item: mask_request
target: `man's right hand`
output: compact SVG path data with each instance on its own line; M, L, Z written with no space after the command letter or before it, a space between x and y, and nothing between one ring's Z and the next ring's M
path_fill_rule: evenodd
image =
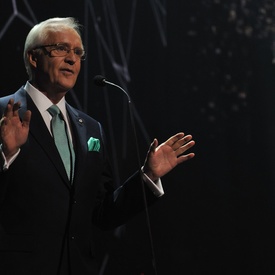
M8 161L14 154L16 154L21 146L27 141L29 130L29 126L31 118L31 111L27 109L21 122L18 111L20 107L21 103L20 102L14 103L14 99L10 99L7 105L3 115L0 121L0 140L2 144L2 149Z

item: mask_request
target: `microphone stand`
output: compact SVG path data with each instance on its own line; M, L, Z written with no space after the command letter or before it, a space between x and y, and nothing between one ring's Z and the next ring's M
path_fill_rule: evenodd
M138 143L136 130L134 117L133 112L133 107L131 99L129 95L123 88L116 84L108 81L104 78L102 77L101 81L105 83L106 84L113 86L119 89L127 96L129 108L130 117L132 128L134 134L135 144L138 162L139 172L142 189L143 197L145 208L146 220L147 224L150 243L150 245L152 256L152 263L155 275L157 275L157 271L156 260L153 242L152 233L150 222L149 214L148 210L148 206L146 198L146 194L142 178L142 174L141 167L142 167L141 162Z

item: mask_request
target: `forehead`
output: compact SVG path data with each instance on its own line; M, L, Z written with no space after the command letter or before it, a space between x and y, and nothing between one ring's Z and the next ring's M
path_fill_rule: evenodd
M82 46L82 41L80 35L73 29L64 29L56 31L49 30L47 34L47 36L44 42L46 44L65 43L74 46Z

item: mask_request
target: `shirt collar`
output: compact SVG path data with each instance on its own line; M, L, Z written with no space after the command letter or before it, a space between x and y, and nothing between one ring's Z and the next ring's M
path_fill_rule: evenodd
M53 105L49 98L46 97L42 92L37 89L36 89L28 80L24 88L30 96L34 102L41 114L47 111L48 108ZM66 116L66 108L65 104L66 102L64 96L56 105L58 106L64 116Z

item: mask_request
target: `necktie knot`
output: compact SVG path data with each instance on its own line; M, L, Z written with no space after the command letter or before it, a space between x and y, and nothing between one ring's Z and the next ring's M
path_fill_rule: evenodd
M49 113L54 117L55 116L60 114L61 112L57 105L52 105L52 106L48 108Z

